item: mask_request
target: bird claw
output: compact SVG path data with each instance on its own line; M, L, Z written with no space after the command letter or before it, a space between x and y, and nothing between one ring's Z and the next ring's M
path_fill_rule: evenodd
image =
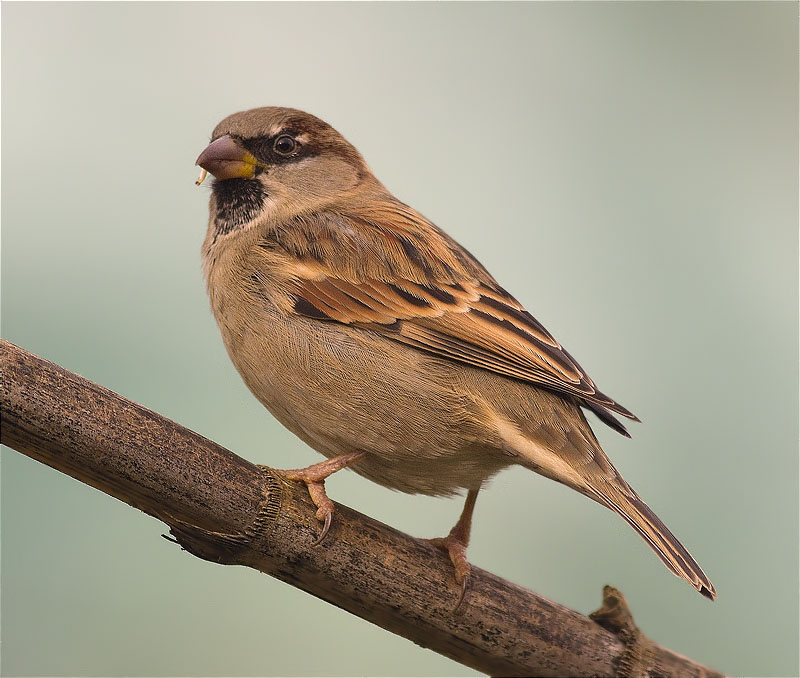
M325 514L323 519L324 521L323 527L319 535L316 540L312 544L313 547L319 545L328 533L332 522L333 508ZM320 519L319 512L318 510L317 518Z
M469 581L469 575L467 574L463 579L461 583L461 589L459 597L456 605L453 611L453 614L459 614L463 613L462 605L464 602L467 589Z
M457 603L452 614L457 614L461 612L470 578L470 566L466 554L471 528L471 519L479 489L469 490L462 513L458 521L446 537L439 537L425 540L437 548L447 553L454 567L455 582L460 585L460 591Z
M287 480L295 481L304 483L308 490L310 497L317 508L316 518L324 523L320 534L311 546L316 546L325 538L331 526L335 506L325 492L325 479L334 473L358 461L364 457L365 453L360 451L342 455L302 469L294 469L279 471Z
M456 583L460 585L460 590L458 599L455 607L452 613L457 614L463 611L462 606L465 600L466 593L470 577L470 566L466 557L466 545L457 537L452 534L447 537L439 537L425 540L438 549L447 553L454 568L454 576Z

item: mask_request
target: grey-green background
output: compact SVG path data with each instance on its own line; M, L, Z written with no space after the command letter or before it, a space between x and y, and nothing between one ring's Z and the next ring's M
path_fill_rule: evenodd
M470 561L585 613L597 608L604 583L623 589L645 634L681 653L736 675L797 676L798 594L797 323L797 3L557 4L39 4L3 3L2 14L2 336L164 414L256 462L291 468L321 459L278 425L247 392L228 360L207 305L199 262L209 188L195 188L193 163L219 118L237 110L270 103L304 108L329 121L358 147L385 185L463 242L574 353L600 386L643 418L631 441L598 428L611 459L703 564L720 594L713 605L669 573L622 520L572 491L520 469L502 473L479 498ZM6 448L2 457L2 671L4 675L472 675L468 670L259 573L197 561L163 539L161 523ZM328 482L331 496L416 536L444 534L460 512L460 501L397 495L345 471Z

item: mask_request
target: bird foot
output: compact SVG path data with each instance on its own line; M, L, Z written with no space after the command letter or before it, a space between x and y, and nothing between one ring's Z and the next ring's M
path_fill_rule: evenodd
M311 545L318 545L327 534L330 528L334 511L334 505L326 493L324 484L326 479L334 473L356 462L365 456L365 452L355 452L346 454L300 469L278 470L285 479L305 483L312 500L317 508L316 518L324 523L319 536Z
M447 537L443 537L428 539L424 539L437 548L447 553L454 567L455 580L460 586L460 592L458 600L453 612L458 613L465 599L465 596L470 576L470 565L466 557L467 544L457 535L451 533Z
M466 552L470 537L472 516L479 488L469 490L461 515L457 523L450 531L447 537L439 538L425 539L437 548L447 553L454 567L455 579L460 586L460 594L456 606L453 611L454 614L458 613L464 601L470 575L470 566L466 557Z

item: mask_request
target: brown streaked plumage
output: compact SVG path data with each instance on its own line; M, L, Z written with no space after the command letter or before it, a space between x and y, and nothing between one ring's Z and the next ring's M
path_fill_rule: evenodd
M442 495L468 490L464 513L448 537L432 541L450 554L463 597L469 570L465 555L475 498L484 481L505 467L516 463L567 485L620 514L643 537L669 569L711 599L716 591L697 563L617 472L597 442L581 408L592 410L604 423L627 435L616 415L638 420L630 411L599 391L584 369L463 247L413 209L397 200L372 174L358 151L324 121L294 109L267 107L235 114L220 122L197 163L216 177L212 187L209 228L202 252L211 305L231 359L253 394L288 428L330 460L287 475L308 485L326 534L334 508L324 491L324 478L345 466L387 487L411 493Z

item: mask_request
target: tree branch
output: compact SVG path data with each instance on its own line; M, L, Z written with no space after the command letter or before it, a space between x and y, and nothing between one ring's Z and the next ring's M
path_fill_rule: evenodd
M196 556L219 563L244 565L260 570L465 665L492 675L585 676L721 676L648 640L637 629L621 594L606 586L604 607L594 615L595 621L475 567L462 614L453 614L457 593L448 557L427 543L404 534L339 504L330 533L319 546L311 547L320 529L305 488L284 480L276 471L252 464L199 435L147 409L5 341L0 341L2 426L0 442L107 493L165 522L181 545Z

